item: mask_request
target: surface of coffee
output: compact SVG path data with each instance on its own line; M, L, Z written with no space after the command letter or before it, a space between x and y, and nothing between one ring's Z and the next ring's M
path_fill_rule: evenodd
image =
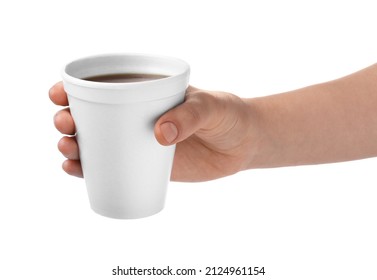
M92 76L84 78L81 78L84 80L96 82L111 83L127 83L140 82L152 80L160 79L168 77L168 76L156 74L150 74L128 73L117 73L115 74L111 74Z

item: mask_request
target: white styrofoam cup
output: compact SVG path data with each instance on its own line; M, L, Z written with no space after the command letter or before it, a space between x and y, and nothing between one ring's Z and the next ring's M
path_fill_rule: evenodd
M64 88L68 95L70 110L76 126L77 138L82 166L91 208L97 213L111 218L128 219L146 217L156 213L163 209L174 156L175 146L161 146L154 137L154 124L161 115L170 109L183 102L189 78L189 65L185 62L175 58L153 55L131 54L106 54L82 58L69 63L64 68L62 72ZM169 76L161 79L129 83L111 83L87 81L82 79L92 76L122 73L159 74Z

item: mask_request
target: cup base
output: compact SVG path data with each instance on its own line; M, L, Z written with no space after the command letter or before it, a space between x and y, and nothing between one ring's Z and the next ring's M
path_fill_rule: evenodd
M165 206L162 206L156 209L153 209L153 211L151 211L140 213L131 213L133 214L127 213L111 213L108 211L101 209L96 208L92 206L91 205L91 209L96 213L100 215L108 218L117 219L135 219L146 218L154 215L162 211L164 207Z

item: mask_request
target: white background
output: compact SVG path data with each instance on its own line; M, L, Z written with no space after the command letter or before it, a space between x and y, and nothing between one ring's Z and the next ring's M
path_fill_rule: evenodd
M203 1L28 1L3 1L0 5L0 79L1 85L0 134L0 279L122 279L126 276L111 276L111 270L117 266L147 268L155 267L192 268L205 270L206 266L265 266L265 276L239 277L245 279L377 279L377 188L376 181L377 159L326 165L248 171L216 181L192 184L170 183L165 210L153 217L137 220L114 220L99 216L90 210L83 180L68 176L61 169L62 158L55 146L60 137L53 125L52 116L59 109L49 101L47 91L60 77L60 69L67 62L78 57L107 52L135 52L160 54L180 57L191 65L191 84L207 89L227 91L246 97L261 96L281 92L340 77L377 62L377 19L374 1ZM238 279L233 276L205 276L193 277L162 277L158 279ZM137 276L129 279L156 279Z

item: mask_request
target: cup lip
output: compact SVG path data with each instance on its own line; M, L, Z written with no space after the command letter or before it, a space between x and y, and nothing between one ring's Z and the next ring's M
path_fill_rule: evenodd
M145 85L155 85L166 82L168 80L178 79L186 76L189 71L190 73L190 67L188 63L181 59L174 57L162 55L141 53L129 53L126 52L122 53L106 53L94 55L87 56L72 60L64 65L61 71L61 75L63 79L67 82L83 87L93 88L100 89L130 89L136 86ZM152 58L150 59L157 58L167 60L183 65L183 70L179 73L165 77L160 79L134 82L121 83L103 82L89 81L77 78L67 73L67 68L73 63L90 59L94 59L106 57L133 57Z

